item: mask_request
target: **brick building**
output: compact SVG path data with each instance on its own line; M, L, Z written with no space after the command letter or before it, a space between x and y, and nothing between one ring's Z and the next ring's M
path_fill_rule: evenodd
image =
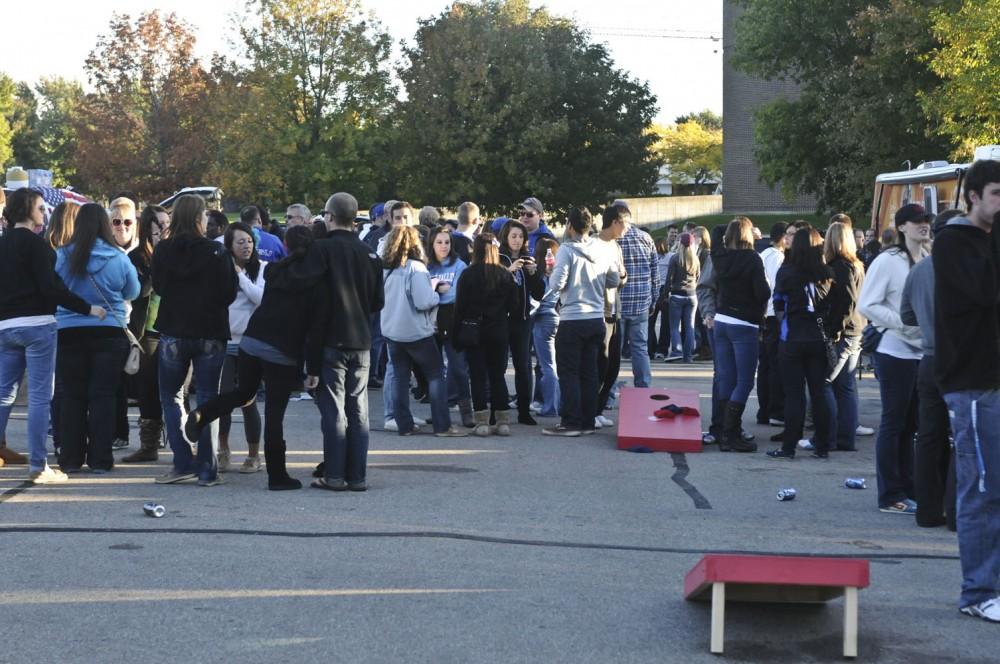
M815 212L816 204L814 197L800 197L789 203L781 194L780 187L773 189L760 180L758 166L754 158L753 112L757 107L778 97L795 98L798 93L797 85L788 81L768 81L752 78L734 70L729 61L735 41L736 20L742 10L728 0L723 1L723 114L724 134L723 157L723 207L726 213L744 213L778 211L801 212Z

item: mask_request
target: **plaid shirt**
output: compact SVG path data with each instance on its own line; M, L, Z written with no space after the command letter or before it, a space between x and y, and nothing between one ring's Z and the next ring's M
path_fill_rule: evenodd
M620 292L621 302L621 313L623 317L631 317L648 315L652 307L654 295L658 290L659 279L657 255L653 241L649 234L638 230L635 226L631 226L624 236L618 240L621 247L627 276L627 280Z

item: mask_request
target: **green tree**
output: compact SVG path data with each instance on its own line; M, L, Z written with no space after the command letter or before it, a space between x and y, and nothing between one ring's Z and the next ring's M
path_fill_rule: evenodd
M915 163L948 155L954 146L949 140L936 136L919 103L921 96L941 84L938 77L920 56L936 48L928 7L950 8L959 0L845 0L833 3L816 0L739 0L745 11L738 21L734 63L745 72L768 79L783 78L800 83L800 98L774 101L760 108L755 117L756 156L764 179L772 185L779 184L790 198L799 193L816 194L821 208L847 210L861 216L870 211L873 180L878 172L897 170L907 158Z
M401 195L445 205L473 199L490 212L506 211L527 195L536 195L555 210L571 204L595 204L619 194L641 194L650 191L656 180L659 162L651 147L655 139L648 130L657 107L647 86L631 79L614 66L604 46L595 44L572 21L553 16L544 9L530 10L527 0L486 0L482 2L457 2L436 18L420 23L414 47L406 52L408 64L400 73L407 94L399 109L398 136L392 155L402 166Z
M78 187L82 184L76 174L74 159L78 146L75 119L83 104L84 94L82 87L78 82L57 78L42 78L35 86L38 100L39 116L36 128L40 154L40 164L53 172L53 182L58 186L71 186Z
M707 130L715 130L722 131L723 127L723 117L708 108L696 113L688 113L675 119L675 124L680 125L690 121L695 121Z
M996 103L1000 96L1000 50L996 47L1000 41L1000 0L965 0L956 12L940 8L932 13L932 31L942 45L928 56L929 66L943 81L942 85L926 92L923 97L924 106L930 116L937 124L937 132L956 143L956 157L970 157L974 146L1000 143L1000 106Z
M247 12L258 19L245 21L239 32L248 66L239 70L219 59L213 71L221 87L229 93L223 116L233 119L223 129L221 168L235 193L285 203L301 200L316 206L337 189L353 191L362 201L374 196L378 155L371 152L393 94L388 63L391 41L374 18L364 13L359 0L249 0Z
M669 127L653 126L658 139L655 149L664 162L670 166L670 178L673 185L692 183L698 185L710 180L719 180L722 174L722 130L703 126L697 119L689 119Z
M13 108L9 116L9 121L13 135L12 143L14 162L26 168L46 168L39 144L38 124L39 118L37 97L29 84L20 81L16 86Z
M13 133L8 117L14 111L16 87L12 79L0 71L0 168L5 168L10 164L14 154L12 145Z
M88 193L108 195L125 188L135 191L141 199L156 200L182 187L199 183L213 162L212 137L203 132L210 114L206 73L193 54L195 38L191 28L174 14L161 15L157 10L141 14L134 22L129 15L114 14L110 22L109 32L102 35L86 60L86 71L95 91L86 96L73 123L77 143L72 164Z

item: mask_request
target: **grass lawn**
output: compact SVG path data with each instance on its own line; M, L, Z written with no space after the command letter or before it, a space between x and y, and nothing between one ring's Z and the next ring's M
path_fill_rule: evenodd
M792 213L777 213L773 214L767 214L747 215L762 232L766 238L772 225L780 221L789 223L802 219L820 228L826 228L830 215L824 214ZM737 215L731 214L713 214L694 217L676 223L683 224L690 222L710 229L717 225L727 223ZM660 237L666 235L666 227L651 231L652 237Z

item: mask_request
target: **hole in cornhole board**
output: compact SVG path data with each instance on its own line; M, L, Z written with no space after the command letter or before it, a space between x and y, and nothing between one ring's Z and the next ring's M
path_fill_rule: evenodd
M654 394L649 397L651 400L662 401L666 401L670 400L670 396L663 394Z

